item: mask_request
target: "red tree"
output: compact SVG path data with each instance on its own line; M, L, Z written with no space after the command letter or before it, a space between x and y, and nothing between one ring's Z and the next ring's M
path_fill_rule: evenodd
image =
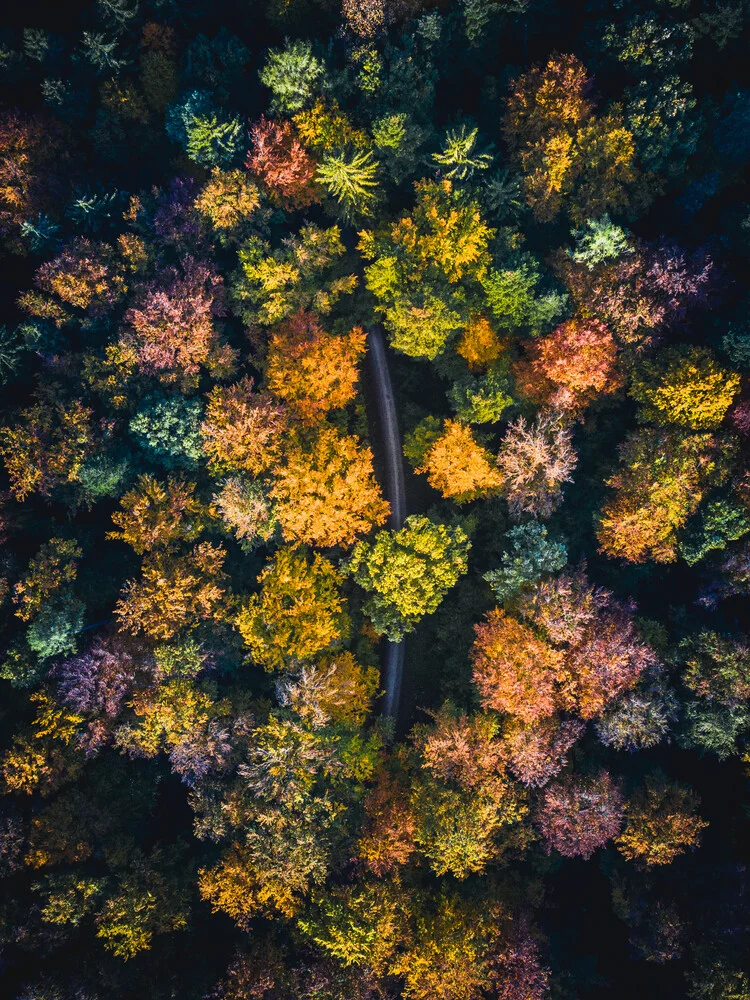
M623 824L624 810L624 800L621 791L606 771L600 771L597 775L590 777L571 775L547 787L543 793L536 813L535 823L546 844L549 853L553 848L566 857L582 857L586 860L600 847L619 834Z
M617 345L611 333L604 324L594 319L573 319L562 324L547 336L533 340L527 350L527 360L519 365L516 373L521 388L532 398L558 410L580 411L598 395L613 392L622 385L622 378L616 370Z
M293 125L288 121L273 121L263 116L250 129L252 148L248 155L246 164L249 171L259 179L267 190L271 198L286 208L293 209L303 208L318 200L319 196L315 180L316 162L307 152L298 139Z
M135 303L124 315L126 327L122 341L135 349L139 367L144 374L156 376L166 383L194 384L201 369L206 367L214 376L223 376L231 372L234 362L234 351L220 342L214 320L224 314L223 280L209 266L186 256L179 269L172 267L165 268L156 281L148 283L140 288Z
M500 609L494 609L487 614L485 622L475 626L476 638L472 651L473 675L484 707L513 714L529 724L555 711L555 690L558 673L562 666L562 655L529 628Z

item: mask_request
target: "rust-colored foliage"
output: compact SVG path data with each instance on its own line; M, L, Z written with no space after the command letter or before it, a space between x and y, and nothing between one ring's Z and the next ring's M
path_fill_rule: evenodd
M232 372L235 359L234 351L220 340L215 323L216 318L224 315L223 280L209 266L186 256L179 268L167 267L155 281L140 286L133 306L126 312L123 342L135 349L139 367L144 374L158 377L165 384L179 384L189 387L195 384L201 369L206 368L215 376L224 377Z
M535 822L546 844L548 852L554 849L565 857L582 857L586 860L600 847L619 834L623 824L624 800L618 785L605 770L593 776L569 775L563 779L547 786L542 794L537 810Z
M201 427L204 450L208 457L210 466L214 472L244 471L254 475L264 472L278 459L281 435L287 424L283 407L273 401L268 394L253 392L253 378L245 377L229 387L215 386L208 396L204 421Z
M520 599L518 609L523 616L545 631L554 644L562 649L563 663L558 673L558 697L560 705L586 719L594 718L620 693L631 688L645 671L658 663L655 652L639 635L633 619L635 605L616 601L609 591L595 587L589 583L582 569L574 574L563 574L541 584Z
M365 823L363 833L358 845L358 855L368 869L378 876L383 876L408 863L416 849L414 838L416 822L409 803L409 792L402 774L384 765L379 772L374 786L365 800Z
M611 333L604 324L596 320L573 319L565 322L548 335L534 340L528 346L526 360L518 365L516 373L520 388L533 399L561 411L579 412L597 396L614 392L624 383L622 377L616 368L617 345Z
M293 124L288 121L274 121L262 116L250 129L252 147L247 158L247 168L264 185L270 197L285 208L294 209L304 208L319 200L320 195L315 179L317 164L300 142Z
M329 410L343 407L355 397L358 378L358 364L365 351L366 335L358 326L343 336L334 336L323 329L314 314L300 310L288 320L273 329L269 342L266 372L266 385L271 392L291 405L299 416L306 422L315 421Z
M563 661L562 654L537 635L529 628L500 609L493 609L486 617L486 621L475 626L476 637L472 651L473 675L484 707L513 714L529 724L555 711L555 686Z
M658 244L640 243L634 250L611 262L602 263L591 268L583 263L576 263L568 254L560 253L554 258L557 271L568 288L577 307L584 317L597 317L607 324L622 342L642 348L654 342L667 329L687 319L691 308L706 305L715 289L715 268L708 251L699 249L689 255L675 244Z
M565 765L568 751L584 731L584 724L578 720L561 720L553 715L528 725L517 719L510 719L503 729L504 752L507 756L509 770L522 783L531 787L541 787L560 772Z

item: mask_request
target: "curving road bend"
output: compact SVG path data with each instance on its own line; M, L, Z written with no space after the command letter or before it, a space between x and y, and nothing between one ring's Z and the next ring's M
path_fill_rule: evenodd
M382 446L385 477L383 491L391 509L388 525L392 531L402 528L406 515L406 503L403 458L395 401L388 363L382 326L375 325L369 328L367 357L378 424L378 438ZM383 639L382 678L384 693L382 704L383 715L392 717L397 728L399 715L404 666L405 640L396 642Z

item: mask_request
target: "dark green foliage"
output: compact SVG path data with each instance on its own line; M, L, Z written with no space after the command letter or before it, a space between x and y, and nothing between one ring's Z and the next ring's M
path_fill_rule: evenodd
M547 574L561 569L567 564L567 548L563 541L549 537L546 526L535 521L513 527L506 534L506 539L509 543L509 549L503 554L500 568L484 574L484 579L490 584L497 599L501 603L518 593L525 587L539 581Z

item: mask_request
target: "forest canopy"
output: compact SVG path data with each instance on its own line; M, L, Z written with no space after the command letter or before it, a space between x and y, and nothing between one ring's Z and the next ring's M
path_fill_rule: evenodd
M31 2L0 14L0 994L10 1000L659 1000L750 1000L750 227L750 7L741 0L74 0L54 8Z

